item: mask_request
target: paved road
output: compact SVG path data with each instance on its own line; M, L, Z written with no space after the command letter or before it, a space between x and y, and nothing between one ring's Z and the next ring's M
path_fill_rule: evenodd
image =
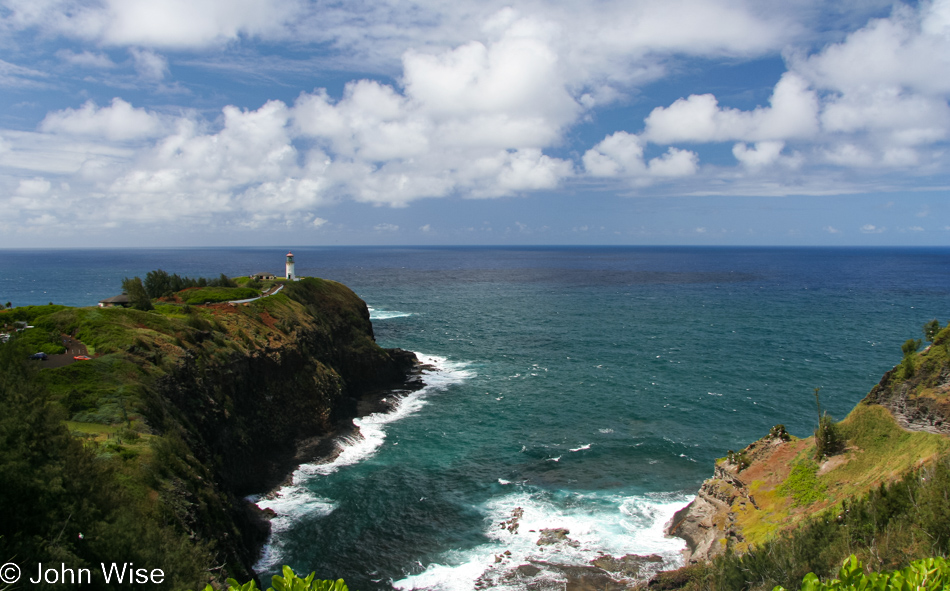
M230 301L227 303L240 304L251 302L277 293L285 286L281 283L276 289L270 292L254 298L239 300Z
M38 361L43 367L52 368L61 367L76 362L73 356L88 355L87 347L82 343L76 339L68 335L62 334L62 340L63 344L66 348L66 352L62 354L52 355L45 361Z

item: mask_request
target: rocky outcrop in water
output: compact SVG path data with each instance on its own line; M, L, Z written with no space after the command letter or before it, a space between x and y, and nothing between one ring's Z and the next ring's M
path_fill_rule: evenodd
M751 444L732 458L727 458L715 464L713 477L704 481L694 500L675 514L666 528L667 534L685 539L687 547L684 551L684 559L686 563L708 560L722 554L729 545L745 541L737 525L736 509L759 508L747 483L753 481L755 470L742 474L743 469L748 469L747 464L753 464L760 467L769 463L777 452L783 451L788 442L781 436L771 435ZM740 457L742 461L733 461Z

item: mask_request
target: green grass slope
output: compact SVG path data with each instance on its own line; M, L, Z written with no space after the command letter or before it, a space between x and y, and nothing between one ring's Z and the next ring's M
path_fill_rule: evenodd
M947 393L950 388L950 329L943 329L923 353L909 352L836 427L845 441L844 449L830 457L816 458L815 438L767 437L717 462L717 476L704 482L704 491L728 502L711 520L721 534L714 559L658 576L649 586L656 589L704 589L727 590L770 589L776 585L797 589L810 571L821 577L831 577L849 555L856 555L868 571L905 568L911 561L950 554L950 439L947 435Z
M0 562L15 558L20 563L62 562L73 569L121 559L166 570L166 581L156 588L202 587L210 578L251 578L255 546L266 532L240 496L258 491L286 475L299 441L331 433L337 422L355 413L355 397L368 388L391 384L404 376L408 358L377 347L365 304L351 290L336 282L310 278L287 284L280 293L246 304L189 304L188 292L199 293L202 302L226 296L228 300L260 292L252 288L195 288L155 302L154 310L36 306L0 311L0 327L25 322L32 326L0 346L0 504L12 518L0 520ZM64 336L83 342L93 359L56 367L54 363L26 360L36 349L55 354Z

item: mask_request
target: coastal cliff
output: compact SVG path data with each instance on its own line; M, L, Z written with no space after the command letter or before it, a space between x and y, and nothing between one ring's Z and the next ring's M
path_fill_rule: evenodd
M944 553L947 540L927 530L934 518L922 509L924 497L945 498L944 472L950 467L950 401L950 329L943 329L924 352L905 351L905 356L835 428L844 443L836 452L818 457L814 437L799 439L788 435L780 424L765 437L717 461L712 478L705 480L693 501L673 516L666 533L686 540L685 569L661 575L649 583L653 589L734 588L722 582L730 568L746 573L733 577L750 585L749 576L770 589L779 575L762 573L784 569L786 580L797 586L788 573L797 570L789 565L810 562L811 570L828 570L849 553L868 554L872 564L895 566L915 557ZM917 500L897 512L888 498L901 494ZM801 557L810 552L829 564L815 566L815 558ZM781 562L785 566L761 566ZM921 543L929 537L933 544ZM878 505L890 503L886 510Z
M13 309L0 317L0 322L29 321L34 340L46 338L46 351L69 339L83 344L94 359L53 367L34 366L28 380L47 389L52 411L67 415L67 428L84 443L85 454L98 458L111 488L134 508L131 519L145 521L163 545L192 558L192 566L168 577L166 587L173 588L233 577L244 580L255 576L251 568L268 533L267 517L242 497L266 491L280 483L297 465L333 451L332 436L352 428L351 419L370 406L378 393L419 387L413 353L377 346L365 303L343 284L312 278L286 284L280 293L251 302L186 305L178 295L156 302L154 311L43 306ZM60 528L75 534L56 537L57 551L81 564L91 562L92 538L85 534L107 517L85 523L71 515ZM35 547L38 560L51 550L44 544ZM159 552L152 560L170 562L172 554Z

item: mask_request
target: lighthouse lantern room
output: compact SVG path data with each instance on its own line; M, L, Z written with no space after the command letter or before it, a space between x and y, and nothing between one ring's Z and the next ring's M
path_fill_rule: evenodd
M288 252L286 256L286 278L288 281L292 281L296 280L294 258L293 252Z

